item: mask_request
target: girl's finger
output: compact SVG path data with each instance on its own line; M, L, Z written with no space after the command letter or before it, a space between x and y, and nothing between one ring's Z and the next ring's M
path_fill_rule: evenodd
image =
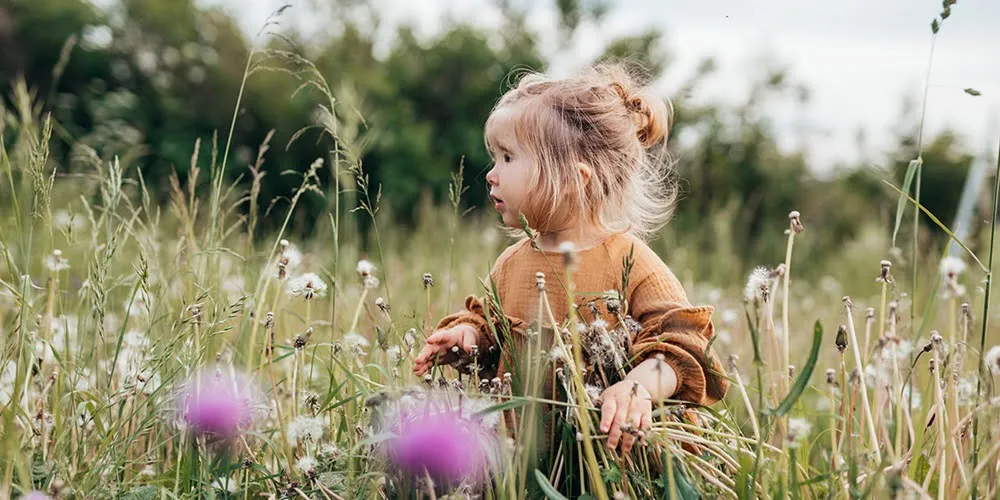
M601 407L601 419L600 426L601 432L605 433L609 432L611 425L613 421L617 405L614 399L609 397L603 403Z
M609 434L608 444L609 448L613 449L617 446L622 435L621 425L624 423L628 415L628 400L617 402L617 409L608 434Z
M628 455L633 445L635 440L635 436L631 433L623 433L622 442L622 455L624 456Z
M640 429L647 430L651 428L651 409L649 410L644 410L640 422Z

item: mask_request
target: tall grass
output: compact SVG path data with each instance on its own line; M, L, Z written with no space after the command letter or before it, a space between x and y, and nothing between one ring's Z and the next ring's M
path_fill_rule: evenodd
M1000 399L995 384L1000 367L986 351L1000 339L989 330L994 218L988 256L966 255L976 266L968 271L951 261L945 273L912 251L909 283L901 283L891 263L872 256L896 244L884 238L861 242L852 258L869 262L870 281L821 284L792 281L791 270L812 266L808 255L794 254L796 239L809 237L808 214L790 213L783 263L755 272L741 297L741 282L720 290L690 282L693 298L716 304L719 336L707 347L729 358L730 397L711 409L673 400L656 401L651 429L627 428L640 442L628 458L605 446L595 396L630 362L622 352L607 358L619 361L591 370L601 336L628 338L628 305L621 293L574 290L575 258L566 253L567 275L538 274L535 285L540 315L519 331L510 327L493 283L481 281L484 248L497 250L488 222L465 217L461 168L453 183L449 207L427 208L420 232L397 229L362 167L367 128L349 86L334 91L314 66L291 52L253 51L246 71L285 70L322 99L315 120L292 140L314 129L330 142L328 153L300 171L301 183L283 205L257 199L270 138L262 144L247 187L226 183L227 146L211 145L209 179L200 179L201 145L195 143L188 177L173 176L168 206L153 205L140 172L81 148L82 165L68 178L49 156L51 121L23 83L13 89L14 110L0 109L0 167L4 205L0 210L0 409L0 499L38 491L60 498L247 498L271 495L292 498L514 498L879 497L909 495L944 498L992 497L998 494ZM424 379L412 375L412 359L441 314L458 308L452 296L483 294L494 337L521 351L454 353ZM205 431L199 395L218 384L245 413L225 433ZM447 416L455 429L405 461L394 450L409 437L409 423L428 415ZM290 235L289 224L304 196L326 196L330 234ZM482 454L474 473L442 478L433 465L458 449ZM562 324L553 317L546 287L565 286L575 306ZM900 205L932 217L918 201L919 159L899 193ZM356 210L371 218L375 262L346 216ZM948 300L915 301L917 278L938 281ZM594 308L615 313L618 323L589 323L579 311ZM257 208L266 204L278 230L260 235ZM870 307L861 338L854 315L862 304ZM505 356L511 374L490 373L497 356ZM630 263L625 261L619 289L627 291ZM333 186L323 187L318 173L326 167Z

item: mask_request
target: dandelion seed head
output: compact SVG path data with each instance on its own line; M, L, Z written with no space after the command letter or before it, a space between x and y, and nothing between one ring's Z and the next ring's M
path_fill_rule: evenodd
M762 300L767 300L770 276L770 273L766 267L760 266L752 271L749 276L744 291L744 297L747 301Z
M52 272L59 272L70 268L69 261L62 256L62 251L56 248L46 259L45 264L47 269Z
M328 288L327 284L317 275L313 273L305 273L288 281L286 285L286 294L292 297L304 297L307 301L317 297L321 298L326 296Z
M363 283L363 287L366 289L374 289L378 288L380 282L379 279L372 275L364 276Z
M358 262L356 269L359 274L363 277L369 276L377 269L370 261L362 259Z
M354 354L359 356L365 354L367 348L370 344L366 338L355 332L347 332L343 338L343 343L346 349L347 349Z
M324 420L320 417L299 416L294 419L289 426L288 431L289 438L293 444L304 443L317 443L322 439L325 427Z
M940 262L940 270L942 277L948 280L953 280L966 269L966 264L961 258L953 256L947 256Z
M1000 376L1000 344L989 349L984 357L984 361L992 374L995 376Z
M318 461L314 458L310 456L306 456L299 458L296 462L296 468L303 473L308 474L315 472L318 466Z
M785 438L786 446L790 448L798 448L808 436L811 430L811 425L807 420L799 418L791 418L788 423L788 432Z
M395 345L390 347L385 351L389 362L394 365L399 364L402 359L402 349L398 346Z
M972 404L975 400L977 390L976 383L973 379L966 377L959 380L956 387L956 394L959 404L966 405Z

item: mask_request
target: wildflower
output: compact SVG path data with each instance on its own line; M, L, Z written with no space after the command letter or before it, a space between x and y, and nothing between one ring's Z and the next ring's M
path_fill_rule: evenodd
M382 297L377 297L375 301L375 305L384 313L388 315L390 312L390 308L389 306Z
M344 346L351 352L356 355L360 356L365 354L365 348L369 347L369 342L366 338L359 334L354 332L344 334L343 341Z
M767 301L768 297L770 274L766 267L760 266L752 271L749 276L744 291L744 298L748 301Z
M987 367L994 376L1000 376L1000 344L991 348L986 354L984 358Z
M140 476L145 476L150 477L155 476L155 471L152 465L151 464L147 464L140 472Z
M59 272L70 268L67 258L66 260L62 255L62 250L56 249L46 258L45 265L52 272Z
M415 477L420 477L426 474L439 481L457 481L471 477L485 464L486 450L478 428L475 424L449 413L421 414L414 418L404 419L399 428L398 437L389 442L389 457L401 470Z
M51 500L51 497L41 492L36 490L37 491L32 491L22 496L20 500Z
M225 437L234 437L242 427L248 426L251 420L251 390L250 383L242 377L224 374L221 370L214 372L205 372L189 381L189 387L183 397L183 414L185 422L197 432Z
M371 275L375 271L376 267L372 263L367 260L360 260L357 264L357 271L363 278Z
M313 273L306 273L288 281L286 288L286 292L289 296L296 297L301 296L307 300L311 300L315 297L321 298L326 296L328 287L326 283L322 281L319 276Z
M315 472L317 467L318 467L318 463L316 459L310 456L305 456L296 461L296 468L302 472L306 474L310 474Z
M789 420L788 427L788 432L785 438L785 443L788 448L796 448L800 446L802 442L807 438L811 430L811 424L805 419L794 418Z
M363 287L366 289L374 289L378 288L379 284L379 279L372 275L364 276L363 283Z
M432 276L430 273L426 273L424 274L423 275L423 284L425 288L428 288L434 286L434 281Z
M293 420L289 427L288 434L289 438L293 444L297 444L301 442L317 442L322 439L324 431L324 420L320 417L315 417L299 416Z

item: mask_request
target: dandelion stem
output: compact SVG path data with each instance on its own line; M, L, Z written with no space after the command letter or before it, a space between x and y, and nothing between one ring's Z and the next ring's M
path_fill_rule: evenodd
M859 380L863 411L869 431L870 443L876 456L876 462L881 462L881 453L879 447L879 442L870 406L869 406L867 390L864 374L864 367L859 349L853 321L852 307L849 300L845 300L845 308L847 316L847 321L848 331L851 337L851 346L857 368L862 372Z

